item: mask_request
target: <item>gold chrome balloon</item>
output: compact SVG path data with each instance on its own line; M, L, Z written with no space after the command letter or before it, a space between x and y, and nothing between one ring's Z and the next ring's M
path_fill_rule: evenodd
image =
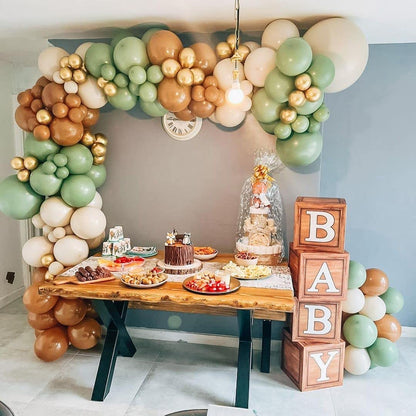
M47 281L53 281L55 277L55 276L48 271L47 270L44 277L45 281L49 282Z
M105 161L105 156L94 156L93 160L93 164L95 165L99 165L104 163Z
M311 86L312 81L310 75L306 73L305 73L298 75L295 80L295 86L298 90L305 91Z
M238 51L237 51L240 56L243 63L251 51L250 51L249 47L245 45L241 45L240 47L239 45Z
M96 138L94 134L93 134L89 131L85 131L82 137L81 142L84 145L88 147L92 146L96 140Z
M193 75L193 85L199 85L203 83L205 79L205 74L203 70L199 68L191 68L191 71Z
M297 117L297 113L294 109L290 108L286 108L280 111L280 119L283 123L287 124L291 124L292 123L296 120Z
M70 68L66 67L59 69L59 76L60 76L62 80L66 82L71 80L72 78L72 72Z
M231 57L232 53L232 50L230 46L227 42L219 42L216 46L216 52L217 56L221 59L223 59Z
M305 103L306 99L304 92L299 90L293 90L289 95L288 99L289 105L294 106L301 106Z
M68 63L71 68L73 69L77 69L81 68L83 61L82 63L82 58L77 54L74 53L74 54L69 55L68 59Z
M117 92L117 87L113 82L109 82L104 86L103 90L106 95L111 97L115 95Z
M319 100L321 97L321 90L317 87L311 87L305 91L305 96L307 100L311 102L315 102Z
M73 71L73 73L72 77L75 82L79 84L80 84L84 83L87 79L87 75L85 71L82 69L77 69Z
M69 62L69 56L65 56L61 58L59 63L61 68L64 68L68 66Z
M23 169L24 165L24 159L16 156L17 157L12 158L10 164L13 169L18 170Z
M97 84L100 88L104 88L105 86L109 81L105 80L103 77L99 77L97 80Z
M176 79L179 85L184 86L189 86L193 84L193 74L191 70L187 68L182 68L177 74L177 75Z
M227 43L230 47L233 52L235 50L236 42L236 38L235 34L231 34L227 37L226 41Z
M52 117L48 110L44 109L40 109L36 114L36 118L39 123L42 124L47 125L51 123L52 119Z
M37 168L38 164L39 164L37 159L34 157L33 157L29 156L31 157L26 157L24 160L24 167L29 170L31 171Z
M53 255L51 254L47 254L43 256L42 255L41 262L44 267L48 267L55 259Z
M106 152L106 146L101 143L99 143L95 142L91 147L91 151L93 155L94 156L98 157L105 156Z
M179 62L174 59L170 58L165 60L162 64L161 69L163 74L168 78L174 78L181 68L181 66Z
M98 133L96 134L95 135L95 139L96 143L100 143L106 146L107 146L108 142L108 138L103 134L102 133Z
M179 54L179 59L180 65L184 68L191 68L194 64L196 59L196 55L193 49L192 49L188 47L183 49L182 49L180 53Z
M28 182L30 177L30 171L26 169L22 169L17 173L17 177L19 181L24 182Z

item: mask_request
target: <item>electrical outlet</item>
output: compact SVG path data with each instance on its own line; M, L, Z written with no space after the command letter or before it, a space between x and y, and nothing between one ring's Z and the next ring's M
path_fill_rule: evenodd
M15 272L7 272L6 277L6 279L9 284L13 284L15 277Z

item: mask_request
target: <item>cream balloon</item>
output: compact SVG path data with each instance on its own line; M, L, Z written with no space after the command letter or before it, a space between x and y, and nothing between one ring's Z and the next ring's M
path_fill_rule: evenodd
M321 54L326 56L331 59L335 67L335 76L332 82L324 91L332 93L341 91L347 88L357 81L365 69L368 59L369 50L367 41L361 29L352 22L347 19L341 18L330 18L317 23L306 32L303 37L311 47L314 55Z
M55 83L59 84L63 84L66 82L61 78L60 73L59 71L55 71L53 74L52 79Z
M245 119L246 113L245 111L238 110L236 107L230 104L226 104L220 107L217 107L215 114L216 119L218 123L226 127L234 127L240 124Z
M40 71L48 80L53 81L53 75L55 71L59 71L60 67L60 59L65 56L70 55L64 49L57 47L50 47L40 52L38 59L38 67Z
M240 83L240 87L244 94L245 95L250 95L253 91L253 84L248 80L244 80Z
M354 375L361 375L367 372L371 365L371 360L369 355L366 349L361 348L357 348L351 345L348 345L345 350L345 354L344 367L348 372Z
M246 112L250 110L252 105L252 100L247 96L245 96L242 101L242 102L234 106L238 109L238 110Z
M359 312L360 315L364 315L373 320L373 321L377 321L383 318L386 312L386 305L382 299L378 296L365 296L365 303L363 307Z
M252 52L260 47L260 44L256 42L252 41L249 41L244 43L242 44L246 46L250 49L251 53Z
M97 192L96 192L94 197L92 201L86 206L91 207L93 207L99 209L101 209L103 204L102 198L100 194Z
M52 197L45 200L42 204L40 208L40 215L42 219L45 223L51 227L64 227L70 223L70 219L74 211L74 209L68 205L59 197Z
M253 52L249 54L244 64L244 69L246 78L255 86L260 87L264 87L265 81L267 76L275 67L275 59L276 53L273 49L266 47L262 47L257 49Z
M66 234L66 232L64 228L62 227L57 227L53 230L53 234L56 239L58 239L63 238Z
M215 111L207 118L211 121L215 123L219 123L216 117L216 113Z
M106 224L106 218L103 212L99 209L92 207L82 207L75 211L71 218L70 225L75 235L81 238L86 239L91 239L95 238L101 234L105 230Z
M22 256L24 261L29 265L33 267L43 267L41 260L43 256L48 254L52 254L53 250L53 244L45 237L33 237L24 244L22 248Z
M96 249L97 248L101 245L105 238L105 231L102 231L104 232L97 237L92 239L90 239L86 240L87 243L90 250Z
M65 266L73 266L81 262L87 258L89 252L88 245L86 241L77 237L73 235L68 235L63 238L57 241L54 246L53 253L56 260Z
M40 229L45 225L45 224L40 215L41 214L37 214L33 216L31 220L34 227Z
M107 102L106 96L101 88L99 87L95 78L89 75L86 81L78 86L78 94L81 98L83 104L88 107L93 109L97 109L103 107Z
M53 227L50 226L46 224L42 227L42 232L44 236L46 236L53 231Z
M344 301L342 301L342 311L348 313L352 314L357 313L363 308L365 303L365 299L364 295L361 290L357 288L358 289L351 289L347 291L347 299Z
M60 262L56 261L55 261L51 263L48 268L49 273L50 273L55 276L60 274L64 269L64 267Z
M64 83L64 89L66 93L71 94L75 94L78 92L79 88L78 84L74 81L68 81Z
M232 87L233 77L233 73L234 65L230 58L226 58L218 62L214 69L213 74L217 79L220 88L225 91ZM239 82L243 81L245 78L243 65L240 63L238 64L239 72Z
M58 240L55 236L53 232L50 232L47 236L48 240L52 243L56 243Z
M262 35L261 44L262 47L267 47L271 48L275 50L279 49L282 43L289 38L295 37L299 37L299 31L295 24L288 20L284 19L279 19L270 23L265 29Z
M80 44L75 51L75 54L79 55L82 59L83 60L85 60L85 55L88 49L93 43L94 42L87 42Z

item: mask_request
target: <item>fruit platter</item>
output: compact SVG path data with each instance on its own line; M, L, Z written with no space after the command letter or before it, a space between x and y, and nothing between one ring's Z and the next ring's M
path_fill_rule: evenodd
M218 253L218 250L208 246L204 246L200 247L194 247L194 257L199 260L208 260L212 259L216 257Z
M201 272L194 276L189 277L183 281L183 287L189 291L200 294L211 295L219 295L224 294L231 293L239 289L241 283L236 279L229 276L224 277L219 273L205 272Z
M168 277L164 272L163 268L157 267L153 267L153 268L130 271L122 275L121 282L130 287L137 288L152 288L157 287L163 285L167 281Z
M113 259L103 258L98 258L98 264L102 267L106 268L112 272L122 272L130 270L134 270L138 268L142 267L145 261L142 257L134 257L124 256Z
M255 265L241 266L231 261L222 268L231 274L231 276L241 280L257 280L266 278L271 276L272 270L269 266Z

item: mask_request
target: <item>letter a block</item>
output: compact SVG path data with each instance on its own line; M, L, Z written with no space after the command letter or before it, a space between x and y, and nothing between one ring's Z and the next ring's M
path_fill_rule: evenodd
M334 198L298 197L295 204L294 231L294 237L293 248L296 249L337 252L344 253L345 230L346 218L346 203L344 199Z
M345 342L341 340L338 342L322 344L323 343L301 342L291 342L289 331L283 330L282 357L282 369L297 386L302 391L307 391L343 385Z

